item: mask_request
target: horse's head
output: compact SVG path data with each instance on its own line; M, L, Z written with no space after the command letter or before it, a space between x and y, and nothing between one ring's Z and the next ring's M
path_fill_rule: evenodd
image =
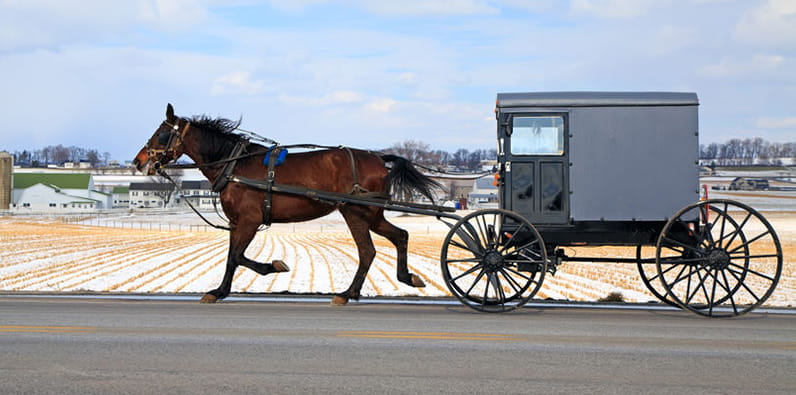
M133 163L136 167L138 171L144 172L149 175L153 175L161 167L177 159L183 154L184 150L183 144L185 135L190 126L190 122L174 115L174 110L171 104L167 104L166 118L156 130L152 136L145 145L134 158Z

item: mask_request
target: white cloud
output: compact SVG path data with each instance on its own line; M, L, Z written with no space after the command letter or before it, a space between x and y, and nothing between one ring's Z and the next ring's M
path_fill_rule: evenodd
M694 43L697 33L694 28L682 26L666 25L659 29L653 41L651 50L653 54L660 56L665 55L669 55L673 52L688 47Z
M705 65L701 70L701 74L706 77L715 78L722 78L741 77L753 75L759 76L768 73L775 73L779 71L787 71L785 65L787 60L783 55L773 54L756 54L748 58L725 58L718 62Z
M389 112L397 102L389 98L378 98L373 100L366 105L366 109L374 111L383 112Z
M211 89L211 93L216 95L229 94L238 94L255 95L263 92L264 82L260 80L252 80L250 71L233 71L218 78L214 81Z
M480 0L437 0L433 1L423 0L382 0L378 1L366 0L357 0L358 4L365 9L375 14L391 16L437 16L460 15L495 14L499 13L499 9L490 4L486 1Z
M296 95L280 94L278 98L279 101L287 104L296 105L302 105L316 107L325 107L361 103L364 99L364 95L358 92L347 90L340 90L331 92L320 97L302 96Z
M120 1L90 0L7 0L0 3L0 51L27 50L34 48L56 48L70 44L124 38L133 33L140 25L161 31L175 31L185 29L205 21L207 14L205 0L142 0Z
M757 127L767 129L796 129L796 117L762 117L757 119L755 123Z
M671 0L571 0L571 11L576 14L581 14L592 15L601 18L613 18L622 19L639 17L648 13L655 8L664 6L669 4Z
M327 0L269 0L268 2L273 8L284 11L293 12L297 12L302 11L309 7L320 4L327 3Z
M786 46L792 48L796 45L796 0L769 0L745 13L735 27L735 33L740 40L760 46Z

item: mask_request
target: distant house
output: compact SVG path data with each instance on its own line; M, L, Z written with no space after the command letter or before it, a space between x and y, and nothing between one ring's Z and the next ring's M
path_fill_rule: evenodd
M13 193L11 210L19 212L60 212L91 211L112 208L111 195L95 190L92 174L86 173L19 173L15 172L13 178Z
M488 175L477 179L473 183L473 188L468 196L468 200L471 206L477 207L478 206L484 206L495 205L498 201L499 198L498 193L498 187L494 185L494 175Z
M129 187L122 187L118 186L112 188L112 194L113 208L127 208L130 206L130 202Z
M183 194L182 199L185 203L189 202L196 208L214 208L213 200L219 195L211 191L211 185L209 181L205 180L199 181L183 181L181 185Z
M143 183L131 183L129 189L129 206L131 209L138 208L163 208L176 206L179 202L179 199L172 184L168 183L161 183L145 182Z

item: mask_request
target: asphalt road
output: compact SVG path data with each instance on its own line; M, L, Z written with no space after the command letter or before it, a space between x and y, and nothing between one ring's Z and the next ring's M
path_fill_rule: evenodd
M202 305L192 301L133 301L0 297L0 394L71 393L504 393L796 393L796 315L754 314L734 319L709 319L678 311L622 310L596 310L561 308L530 308L503 315L479 314L459 306L354 304L340 308L318 303L236 302Z

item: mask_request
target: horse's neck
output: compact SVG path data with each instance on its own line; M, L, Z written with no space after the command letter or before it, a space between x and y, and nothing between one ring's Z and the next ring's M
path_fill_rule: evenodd
M212 183L214 182L220 170L223 165L218 165L206 166L209 162L203 157L199 142L201 137L197 135L193 135L186 139L184 154L191 158L198 167L201 173Z

